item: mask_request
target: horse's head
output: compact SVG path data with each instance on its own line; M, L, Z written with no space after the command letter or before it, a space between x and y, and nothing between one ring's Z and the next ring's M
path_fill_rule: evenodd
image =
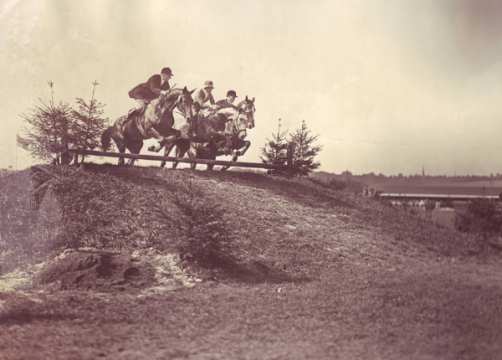
M247 136L246 132L248 128L252 128L249 124L249 116L244 112L236 108L222 108L215 113L224 117L222 119L226 119L225 132L227 134L238 137L243 139Z
M188 121L193 117L194 112L193 107L194 102L191 96L194 90L190 91L185 87L182 89L176 88L172 88L165 92L161 93L158 99L154 100L156 103L156 111L160 116L166 111L172 112L176 107Z
M194 102L192 98L192 95L195 90L196 89L189 91L186 86L181 90L181 92L177 102L177 106L180 111L184 114L185 118L189 121L193 118L194 114Z
M253 129L255 126L254 114L256 110L254 103L256 98L250 99L246 95L245 99L238 104L237 107L239 111L239 117L244 124L245 124L245 128L249 129Z

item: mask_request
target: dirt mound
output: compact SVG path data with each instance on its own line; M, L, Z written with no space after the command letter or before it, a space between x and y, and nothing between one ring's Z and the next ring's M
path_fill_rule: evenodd
M178 264L178 259L166 260L164 254L179 254L186 266L204 265L204 261L193 261L205 257L209 249L217 249L233 261L217 260L196 272L200 278L212 278L216 268L217 278L249 282L278 282L304 278L317 279L330 269L344 263L350 264L369 261L383 262L387 260L406 262L408 258L469 257L480 253L480 247L471 237L433 226L426 221L371 200L355 196L349 191L337 191L310 178L294 179L276 178L259 174L234 172L220 173L163 170L156 168L137 168L87 164L78 168L43 168L48 171L24 172L0 179L0 222L10 225L1 227L0 260L9 259L11 264L1 265L5 273L24 265L22 255L36 253L52 255L43 249L60 250L66 248L90 248L127 253L152 249L159 252L159 261L169 274ZM62 287L108 287L112 284L129 284L123 273L128 267L135 267L135 260L113 256L86 255L88 259L74 258L75 264L58 263L51 276L49 267L44 272L47 282L60 282ZM46 189L34 204L29 202L33 186ZM185 286L168 275L169 287ZM55 175L44 182L38 178L48 172ZM113 270L110 276L99 272L111 266ZM148 282L148 272L136 276ZM156 272L155 262L149 262ZM57 277L64 272L64 278Z
M113 290L131 288L144 288L153 284L155 280L155 271L150 264L140 259L123 254L96 250L79 250L64 253L49 263L35 278L35 284L51 284L59 289L86 289Z

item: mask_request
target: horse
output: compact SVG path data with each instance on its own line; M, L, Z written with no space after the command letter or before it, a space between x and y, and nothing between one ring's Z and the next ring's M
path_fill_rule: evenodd
M173 128L174 120L172 111L176 108L186 116L189 121L193 116L193 103L192 94L194 90L190 91L185 87L182 89L171 89L164 92L157 98L153 100L147 105L145 110L141 113L136 112L131 115L123 115L116 120L113 125L106 129L101 136L102 149L107 150L111 144L111 139L113 139L120 153L124 154L127 148L132 154L139 154L143 146L143 140L153 138L163 141L166 139L175 139L180 136L180 132ZM120 157L118 161L118 165L124 165L124 158ZM135 160L130 158L129 165L133 165Z
M255 126L254 114L256 110L254 103L255 99L250 99L247 97L234 108L222 108L215 113L204 118L198 120L196 135L192 137L182 136L165 148L165 156L168 156L174 146L176 146L176 157L182 157L186 154L192 159L198 158L215 160L217 156L226 155L232 155L232 161L237 161L238 157L244 155L250 147L251 142L245 139L247 135L247 129L253 129ZM180 129L185 134L188 130L188 125L184 125L187 126ZM207 169L212 170L214 165L208 164ZM177 168L178 162L173 162L173 168ZM191 164L193 170L197 164L195 162ZM230 166L225 166L221 170L227 170ZM165 165L164 161L161 166Z

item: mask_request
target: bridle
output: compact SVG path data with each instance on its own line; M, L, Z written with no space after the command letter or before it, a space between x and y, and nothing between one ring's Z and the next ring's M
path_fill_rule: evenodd
M242 138L246 137L247 131L246 129L248 120L247 112L240 108L238 108L237 112L237 116L229 121L231 121L231 136L234 136L238 138L241 138L240 134L243 134ZM246 121L246 128L243 129L242 129L240 125L241 123L241 116L242 114L246 114L246 118L245 123Z
M253 115L256 110L255 109L254 104L249 105L245 102L242 102L240 106L238 108L239 114L245 114L246 116L246 125L248 125L250 121L249 120L250 115ZM249 110L242 108L242 105L245 105L246 108L251 107Z
M186 113L186 109L184 109L181 105L183 104L185 95L183 92L183 90L181 90L181 92L177 99L173 104L169 110L172 112L176 110L178 114L179 114L185 118L186 118L187 114Z

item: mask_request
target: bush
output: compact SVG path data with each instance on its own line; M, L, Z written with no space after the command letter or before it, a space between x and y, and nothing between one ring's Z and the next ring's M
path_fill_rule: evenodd
M465 213L457 214L456 227L461 231L482 234L484 238L500 233L502 229L502 212L497 206L495 202L488 200L481 199L470 202Z
M317 156L322 149L323 146L317 145L318 135L312 135L310 130L307 126L305 121L303 121L300 127L290 135L290 139L289 143L293 145L293 173L300 176L304 176L307 175L314 170L320 167L320 163L315 160Z
M104 116L104 105L94 98L97 82L93 83L91 99L87 101L81 98L76 98L76 107L72 108L67 102L54 103L54 84L49 82L52 95L51 101L47 103L42 100L26 114L21 115L26 125L21 134L17 136L17 143L34 157L41 160L64 165L71 163L70 148L77 147L87 149L93 149L98 146L100 137L106 126L107 120Z
M187 242L181 245L180 250L182 257L191 259L204 266L212 267L219 266L218 262L223 258L228 256L230 252L231 237L228 225L224 217L224 210L218 205L204 197L202 192L194 187L192 182L190 181L176 194L175 203L180 209L186 218L182 226L187 238Z
M71 114L72 110L68 104L63 102L56 104L52 101L48 104L41 102L27 114L23 115L25 123L25 127L22 134L17 136L17 144L30 153L32 156L41 160L53 162L57 164L65 164L69 163L70 159L68 151L70 146L74 143L74 125Z
M281 129L281 118L278 121L278 127L276 132L272 134L270 139L267 139L267 143L265 145L262 149L262 154L261 159L263 163L279 166L284 166L287 161L287 153L288 143L286 138L286 134ZM274 171L270 170L269 169L268 173L273 175Z
M329 182L329 187L335 190L344 190L346 187L347 189L347 183L344 181L339 180L335 179L331 179Z

